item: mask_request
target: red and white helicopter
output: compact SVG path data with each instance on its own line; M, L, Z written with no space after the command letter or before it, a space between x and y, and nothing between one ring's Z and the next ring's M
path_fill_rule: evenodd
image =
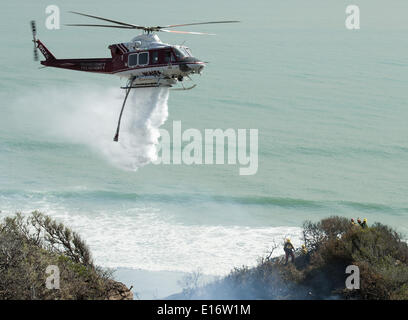
M206 64L193 56L189 48L185 46L162 43L155 32L165 32L183 34L212 35L208 33L168 30L171 28L196 25L226 23L234 23L240 21L218 21L147 27L122 22L77 12L70 12L75 14L109 22L113 24L68 24L67 26L101 27L143 30L143 33L133 38L130 42L113 44L108 47L111 52L111 58L57 59L36 36L36 28L35 21L31 21L34 46L34 60L38 61L37 47L45 57L45 61L40 61L43 66L97 73L111 74L127 78L127 85L121 88L127 90L121 110L114 141L118 141L121 118L127 98L131 89L151 87L171 87L181 81L186 77L190 79L190 74L200 74ZM179 90L188 90L194 88L196 85L187 88L183 86Z

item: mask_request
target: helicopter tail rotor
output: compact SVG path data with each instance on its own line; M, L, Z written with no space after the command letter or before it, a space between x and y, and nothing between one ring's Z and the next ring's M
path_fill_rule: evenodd
M31 23L31 27L33 38L34 47L33 50L33 55L34 61L38 61L38 51L36 35L37 33L36 24L34 20L32 20Z

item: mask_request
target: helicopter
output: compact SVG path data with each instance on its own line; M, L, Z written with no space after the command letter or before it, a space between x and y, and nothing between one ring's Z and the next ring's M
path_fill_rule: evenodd
M156 32L162 32L182 34L207 35L215 35L209 33L169 30L178 27L209 24L236 23L241 21L221 21L201 22L160 26L153 26L147 27L123 22L78 12L70 11L74 14L104 21L112 24L66 24L66 26L132 29L142 30L143 32L126 43L110 44L108 48L111 54L111 58L90 58L68 59L57 59L51 52L37 37L37 30L35 21L31 21L34 46L34 60L38 62L38 48L46 60L39 62L45 67L52 67L79 71L114 75L127 79L126 86L120 87L126 91L119 117L116 132L113 139L116 143L119 138L120 125L123 112L129 93L132 89L155 87L172 87L186 78L191 80L190 75L195 74L200 74L207 63L193 56L190 48L183 45L174 45L161 42ZM172 90L190 90L197 86L193 86L178 88Z

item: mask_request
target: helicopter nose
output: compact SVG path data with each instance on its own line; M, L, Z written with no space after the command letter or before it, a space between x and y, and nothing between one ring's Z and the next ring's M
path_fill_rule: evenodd
M205 63L196 58L192 57L187 57L183 59L179 66L179 67L182 72L189 73L200 73L203 69L205 65Z
M193 63L188 63L187 65L191 71L192 70L195 73L201 73L201 72L204 68L205 67L205 63L201 61L197 61Z

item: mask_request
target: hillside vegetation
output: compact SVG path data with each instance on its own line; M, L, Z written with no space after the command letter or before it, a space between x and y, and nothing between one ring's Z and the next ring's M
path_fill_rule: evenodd
M57 222L49 217L38 212L34 212L27 217L17 214L13 217L7 217L0 225L0 299L14 300L31 299L132 299L132 294L123 284L113 281L110 273L94 265L89 249L80 236L62 224ZM58 266L60 275L59 289L47 289L46 280L53 272L46 273L47 266Z
M228 276L206 286L189 291L189 298L216 299L393 299L408 299L408 247L406 242L402 240L402 236L389 227L379 223L374 224L364 229L358 225L352 225L348 219L336 216L327 218L315 223L306 220L303 226L304 240L308 251L306 255L297 251L295 262L285 265L282 257L270 259L262 258L256 267L252 268L245 267L235 268ZM358 266L360 271L360 289L351 290L346 289L345 282L348 275L345 270L348 265Z

